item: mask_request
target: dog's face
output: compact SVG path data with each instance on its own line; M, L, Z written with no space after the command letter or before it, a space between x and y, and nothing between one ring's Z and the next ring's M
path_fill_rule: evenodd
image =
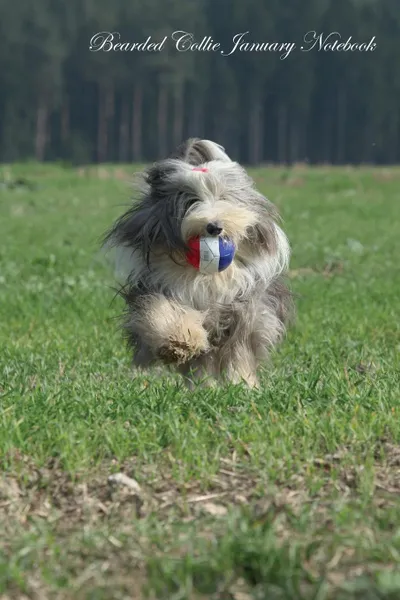
M234 163L225 163L213 161L206 167L199 169L193 168L185 174L186 180L190 180L190 185L193 191L193 198L182 219L181 228L182 239L186 241L190 238L198 235L227 237L233 240L237 247L249 234L251 230L257 226L259 216L253 205L240 195L240 189L234 187L229 181L237 181L242 174L239 166Z
M178 159L167 159L152 166L145 175L145 185L141 201L118 222L111 234L117 243L141 251L150 265L153 255L168 254L174 259L183 254L191 237L202 235L227 237L234 241L237 249L235 259L242 264L248 264L262 256L288 256L288 247L286 238L276 223L277 213L273 205L255 189L253 181L239 164L232 161L212 160L198 167Z

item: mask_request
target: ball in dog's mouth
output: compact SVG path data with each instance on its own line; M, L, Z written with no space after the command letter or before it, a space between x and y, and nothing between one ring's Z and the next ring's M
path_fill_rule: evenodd
M188 263L201 272L207 274L213 274L223 271L228 268L234 259L236 248L234 242L228 238L209 236L197 236L189 239L187 243L188 249L186 256Z

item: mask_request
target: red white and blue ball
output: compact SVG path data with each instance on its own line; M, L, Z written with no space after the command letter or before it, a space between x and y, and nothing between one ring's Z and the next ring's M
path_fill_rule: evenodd
M229 267L234 258L236 248L234 242L230 239L219 237L200 236L189 239L187 244L189 249L186 254L187 261L196 269L205 274L213 274L223 271Z

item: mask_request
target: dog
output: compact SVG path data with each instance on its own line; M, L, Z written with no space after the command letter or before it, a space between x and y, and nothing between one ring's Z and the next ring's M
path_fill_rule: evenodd
M128 341L134 350L133 364L138 368L148 368L160 362L175 367L191 389L199 383L208 386L223 383L237 384L244 382L250 387L259 387L258 369L268 358L271 350L283 337L293 306L290 292L284 281L290 255L289 241L279 224L279 216L275 206L256 189L254 182L241 165L231 159L220 145L209 140L193 138L183 143L173 155L150 166L143 175L140 197L114 224L103 239L106 247L116 247L118 263L125 266L125 276L120 292L127 304L123 324ZM202 235L227 237L235 243L236 251L233 261L225 271L205 275L191 266L186 259L189 238Z

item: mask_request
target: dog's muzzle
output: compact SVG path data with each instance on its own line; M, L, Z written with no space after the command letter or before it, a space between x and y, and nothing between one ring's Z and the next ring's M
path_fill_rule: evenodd
M209 235L214 236L218 236L223 230L223 228L219 222L209 222L206 227L206 231Z

